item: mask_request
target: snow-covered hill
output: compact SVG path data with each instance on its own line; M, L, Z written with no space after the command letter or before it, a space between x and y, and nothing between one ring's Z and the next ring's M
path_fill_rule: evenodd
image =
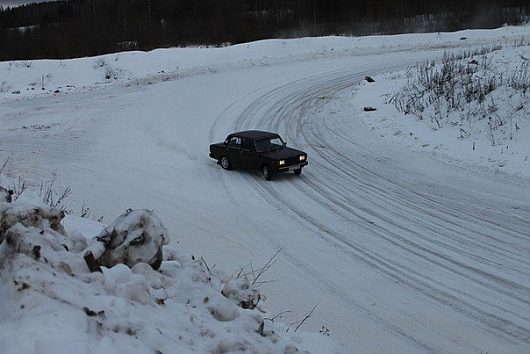
M142 85L163 81L179 79L192 75L213 73L242 68L309 61L325 58L337 58L388 52L424 49L437 49L474 46L493 42L501 44L511 43L528 35L527 30L523 27L509 27L491 31L469 30L452 33L424 34L409 34L389 36L307 38L292 40L267 40L221 48L183 48L159 49L148 52L125 52L94 57L68 60L44 60L0 62L0 99L12 96L21 97L37 95L62 94L70 93L80 90L92 90L113 84Z
M379 75L374 83L363 82L355 94L351 109L361 106L377 107L377 112L364 113L365 120L382 138L405 144L412 149L425 152L434 158L453 164L486 168L501 175L516 175L530 178L530 91L530 75L529 71L530 45L524 42L514 42L506 46L484 47L476 51L466 50L447 55L436 65L426 62L400 72L392 72ZM343 95L343 102L351 102L351 93Z

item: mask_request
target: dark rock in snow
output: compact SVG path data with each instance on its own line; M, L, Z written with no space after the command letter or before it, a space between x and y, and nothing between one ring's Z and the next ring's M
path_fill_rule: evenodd
M64 229L61 222L65 215L64 210L53 209L41 204L40 206L24 202L24 198L19 197L16 203L10 203L12 191L6 191L3 187L0 190L0 243L4 240L9 230L14 226L18 224L21 226L29 228L31 227L40 229L49 228L53 231L58 233L64 236ZM4 201L8 203L2 205Z
M12 201L12 197L13 191L12 190L8 190L2 187L0 187L0 202L5 202L9 203Z
M131 267L138 263L147 263L154 269L158 269L162 261L162 246L169 244L169 238L167 230L159 219L152 211L144 210L128 210L127 212L116 219L114 223L105 228L94 240L85 253L84 258L87 265L91 271L99 271L101 265L109 268L121 263Z
M232 300L239 306L245 309L254 309L262 298L262 295L260 291L254 287L252 285L248 279L244 278L237 278L229 281L224 284L221 294L227 298Z

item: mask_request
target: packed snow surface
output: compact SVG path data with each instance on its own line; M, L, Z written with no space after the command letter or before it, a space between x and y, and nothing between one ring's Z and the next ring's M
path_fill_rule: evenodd
M377 74L402 70L420 61L440 59L445 52L499 45L509 50L509 45L530 38L530 27L509 27L493 30L353 38L333 37L262 41L223 48L187 48L158 50L147 53L121 53L91 58L0 63L0 158L9 160L3 173L35 182L54 179L56 188L71 187L69 205L74 211L87 204L95 217L110 223L120 212L129 208L154 210L172 235L168 247L202 256L210 268L236 271L251 264L263 264L280 249L277 260L260 289L268 295L266 306L283 332L318 306L302 328L342 342L341 352L491 352L529 353L530 349L530 184L527 161L504 169L461 157L459 148L448 148L436 156L397 138L410 132L422 138L422 144L452 146L453 140L442 131L433 134L421 132L430 128L411 119L404 130L395 111L385 118L384 100L374 95L391 93ZM208 155L208 144L221 141L231 132L248 129L276 131L292 146L307 151L309 164L300 176L284 175L267 182L255 173L222 170ZM61 318L49 330L56 334L69 329L76 342L99 346L102 351L129 348L127 327L97 338L98 326L78 314L83 305L95 312L112 310L118 320L142 325L148 347L159 341L156 305L131 307L121 301L104 309L81 301L85 292L69 294L77 310L72 312L60 301L50 302ZM50 312L32 311L31 303L21 310L3 306L1 311L3 343L23 332L47 346L55 339L35 323L49 323ZM141 287L147 282L144 274L118 266L95 279L104 291L125 296L121 281ZM213 342L191 337L199 351L210 350ZM374 124L362 107L370 105L378 109L372 118L389 122ZM79 231L93 237L100 231L93 224ZM33 273L32 265L24 264L14 274ZM48 292L35 300L39 305L57 294ZM230 311L221 312L214 321L235 317ZM376 78L375 87L362 82L367 74ZM170 338L163 336L160 345L171 346ZM17 321L4 320L6 314L17 316ZM480 146L480 156L492 157ZM74 218L72 225L84 223Z

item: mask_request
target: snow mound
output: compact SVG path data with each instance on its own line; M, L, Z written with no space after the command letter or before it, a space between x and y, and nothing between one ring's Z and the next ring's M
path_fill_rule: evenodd
M153 213L143 210L129 211L106 228L96 237L95 242L104 243L117 252L117 256L109 256L108 262L112 267L101 266L101 272L91 272L83 257L88 248L82 230L66 233L61 224L64 213L47 207L34 196L26 192L11 203L0 201L0 222L2 226L0 254L0 345L3 353L65 353L80 352L96 353L224 353L228 352L281 353L304 352L300 337L290 337L277 331L274 323L264 320L262 313L255 310L258 301L263 299L250 283L240 280L222 281L230 278L217 271L212 271L202 259L180 255L174 250L164 250L165 258L161 263L158 271L145 262L138 262L130 267L121 263L141 257L124 249L140 240L148 246L148 257L156 253L169 239L166 230Z
M54 237L58 235L63 236L64 230L60 222L64 218L65 214L62 210L53 210L47 207L40 201L38 197L30 192L25 192L18 198L16 203L4 203L0 204L0 242L2 242L11 235L13 238L12 228L15 227L20 231L22 227L29 230L37 229L44 232L53 233Z
M104 229L95 239L91 246L90 250L85 253L85 259L91 270L99 270L100 265L111 267L122 263L131 267L138 263L147 263L155 269L159 268L162 261L162 246L169 244L169 238L167 230L152 211L144 210L128 210L125 214L121 215L115 222Z

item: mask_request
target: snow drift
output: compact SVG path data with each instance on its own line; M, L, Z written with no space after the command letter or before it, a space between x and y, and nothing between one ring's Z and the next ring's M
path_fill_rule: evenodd
M173 250L165 250L164 260L159 263L160 270L156 271L148 263L137 261L148 259L157 254L168 241L167 231L155 215L147 211L128 211L100 233L92 242L105 242L107 253L99 271L91 272L82 256L87 250L87 240L78 232L66 232L61 223L65 212L47 207L33 194L25 192L14 202L0 202L0 319L0 344L3 353L160 353L223 352L286 353L305 352L291 339L276 331L273 323L265 320L257 305L264 297L243 278L233 279L209 268L204 260L178 254Z

